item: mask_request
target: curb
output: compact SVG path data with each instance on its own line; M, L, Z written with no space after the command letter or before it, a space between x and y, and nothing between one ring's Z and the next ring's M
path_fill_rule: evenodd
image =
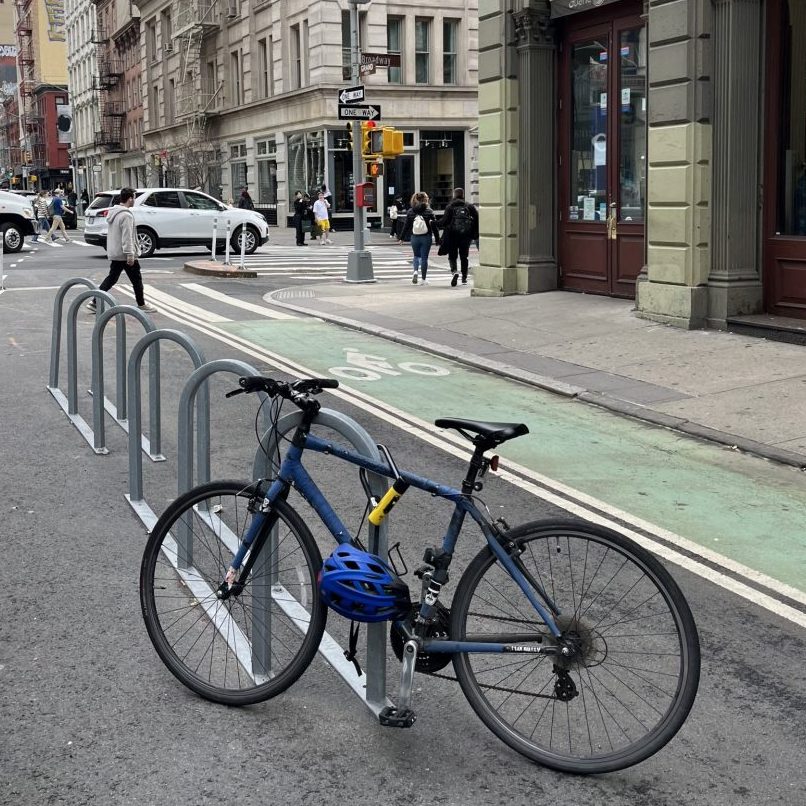
M291 289L279 289L267 295L274 305L424 351L478 369L611 411L615 413L682 433L694 437L802 470L806 470L806 455L778 448L741 436L724 432L678 417L653 410L632 402L522 370L506 364L485 359L470 353L335 314L325 313L281 300L278 296ZM293 287L293 291L298 294L300 287Z
M226 266L222 263L211 261L191 261L184 264L183 270L190 273L214 277L231 277L235 276L241 278L256 278L258 275L256 271L249 269L241 269L234 265Z

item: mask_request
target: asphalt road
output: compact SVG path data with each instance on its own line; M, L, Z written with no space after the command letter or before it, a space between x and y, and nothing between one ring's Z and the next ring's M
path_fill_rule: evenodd
M185 691L163 667L147 639L139 611L137 580L145 532L124 499L128 472L125 435L115 425L107 425L109 456L95 456L46 391L54 288L73 276L101 279L107 266L99 250L69 244L6 260L6 292L0 295L0 390L2 474L0 478L5 556L0 584L0 804L209 804L235 799L248 804L583 804L690 804L720 806L803 803L806 780L806 650L803 629L677 566L670 567L692 605L703 646L703 674L698 698L687 724L670 744L648 762L616 774L584 779L560 775L531 764L500 743L473 714L455 683L421 676L415 679L416 726L407 732L382 728L320 658L294 687L274 701L239 710L214 706ZM232 380L216 376L212 384L212 477L247 476L254 456L254 400L222 398ZM164 463L144 466L145 497L159 512L175 494L176 403L191 363L180 348L167 343L162 351ZM465 467L458 459L374 415L340 402L336 404L392 450L399 465L451 483L458 481ZM448 513L427 495L408 495L395 510L392 539L400 540L409 567L417 564L423 547L439 541ZM483 494L493 512L505 511L510 523L563 513L500 478L490 480ZM314 468L351 529L358 523L357 479L316 462ZM255 280L204 282L210 288L258 306L269 290L299 281L275 273ZM260 365L259 360L164 314L156 314L156 326L187 330L209 358L232 357ZM168 260L144 261L146 282L169 294L189 277L177 271L182 255L166 252ZM89 386L89 316L79 314L79 390ZM469 532L455 559L460 569L478 548L477 538ZM109 384L115 376L111 334L105 357ZM343 639L347 624L331 617L328 628ZM222 307L200 297L195 305L213 314ZM398 669L390 659L388 681L393 697ZM82 391L79 410L89 418L90 400ZM776 471L758 465L759 478Z

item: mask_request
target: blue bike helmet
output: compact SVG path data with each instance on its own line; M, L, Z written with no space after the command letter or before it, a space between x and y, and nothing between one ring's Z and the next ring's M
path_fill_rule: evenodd
M319 588L323 601L331 608L341 615L358 622L378 622L400 618L408 614L411 608L410 594L407 585L393 573L380 557L346 543L338 546L324 562L319 577Z

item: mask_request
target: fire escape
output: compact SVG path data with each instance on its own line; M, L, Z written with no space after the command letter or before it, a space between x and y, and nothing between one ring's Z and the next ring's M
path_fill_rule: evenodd
M95 145L102 148L108 153L124 151L122 132L123 128L123 120L126 114L124 103L121 99L121 81L123 74L122 60L115 58L115 52L109 36L104 27L99 22L92 35L92 42L97 45L96 56L98 73L94 80L94 88L99 94L100 127L96 132L94 140Z
M35 92L37 83L33 39L31 11L32 0L19 0L15 3L18 21L16 28L18 51L18 71L19 93L21 102L19 111L20 163L35 172L45 167L44 119L39 110Z
M185 120L191 132L203 129L208 115L213 111L213 106L219 87L211 86L211 78L202 75L201 62L201 54L203 41L206 36L219 30L219 15L217 7L217 0L178 0L174 37L181 56L181 71L176 93L176 118Z

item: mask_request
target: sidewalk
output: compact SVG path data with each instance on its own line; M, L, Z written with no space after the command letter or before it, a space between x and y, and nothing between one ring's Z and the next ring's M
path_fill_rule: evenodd
M397 281L369 284L331 283L277 290L266 297L275 304L408 345L637 418L798 467L806 468L806 347L715 331L686 331L641 319L632 312L634 302L560 291L534 295L493 298L471 297L469 287L450 288L445 258L435 258L429 287ZM374 232L369 244L392 243L387 234Z

